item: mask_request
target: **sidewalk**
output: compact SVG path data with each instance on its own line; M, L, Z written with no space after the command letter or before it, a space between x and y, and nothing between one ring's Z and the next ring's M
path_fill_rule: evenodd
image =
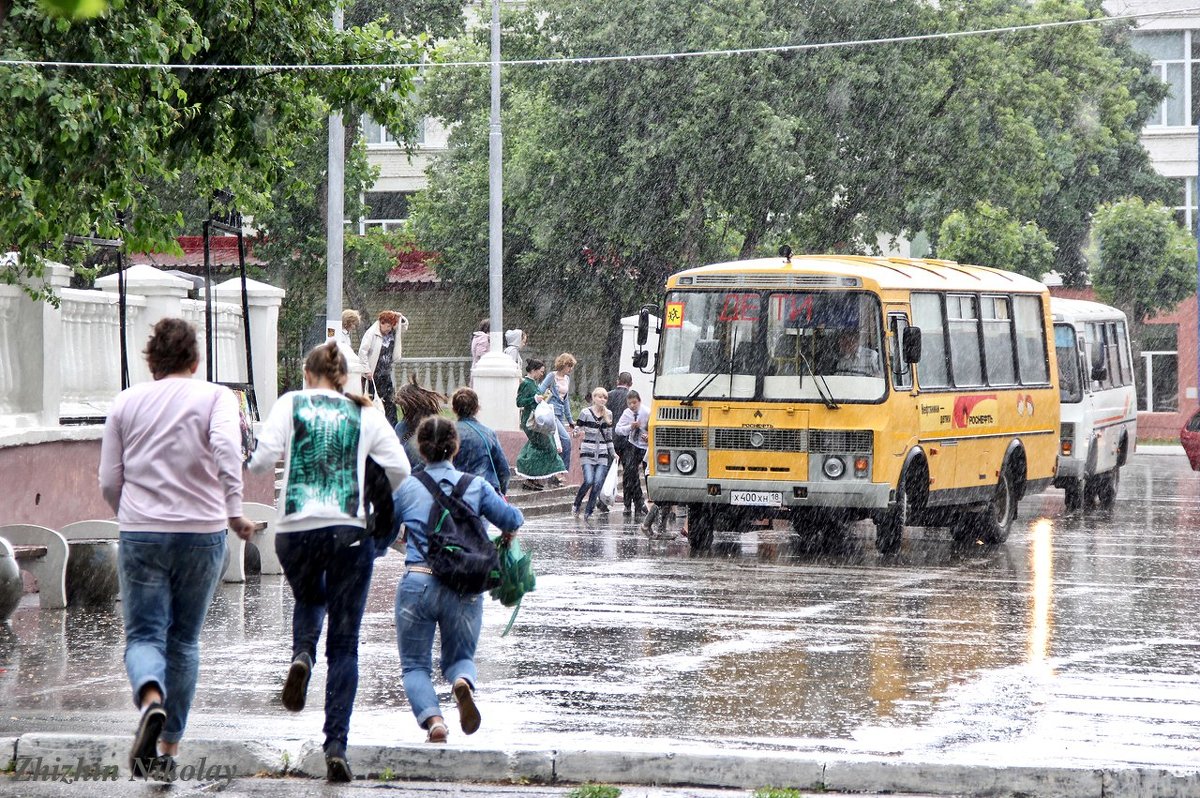
M1200 795L1200 774L1148 768L1081 768L973 766L863 759L857 761L819 760L779 751L730 751L699 754L610 750L543 750L531 748L487 749L423 745L351 746L348 755L360 785L454 779L455 787L404 785L413 795L446 794L563 795L578 784L638 785L642 788L622 788L624 796L723 796L773 787L820 793L1022 796L1122 796L1126 798L1165 798ZM320 748L309 742L297 751L272 741L186 740L179 759L179 787L218 789L225 795L283 795L331 793L323 781L324 761ZM12 780L22 782L21 795L52 795L115 794L115 786L130 783L125 764L131 740L123 736L30 734L1 740L0 747L15 751ZM64 768L81 760L92 770L81 779L63 782ZM528 788L532 785L566 785L557 789ZM518 785L512 792L488 784ZM743 792L714 792L715 787ZM316 777L279 779L283 776Z

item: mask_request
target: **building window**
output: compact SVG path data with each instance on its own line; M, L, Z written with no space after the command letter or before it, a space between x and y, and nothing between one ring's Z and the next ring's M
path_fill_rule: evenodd
M1138 409L1142 411L1163 412L1178 412L1178 359L1177 352L1178 326L1174 324L1149 324L1144 327L1141 356L1137 371L1138 397Z
M380 148L398 145L395 138L386 127L376 122L368 115L364 113L361 119L361 131L366 144L370 148ZM425 144L426 119L422 117L417 126L415 144L419 146Z
M1194 36L1192 31L1139 32L1132 38L1132 46L1152 59L1152 72L1170 87L1169 93L1156 113L1150 116L1147 127L1178 127L1193 124L1185 115L1185 109L1192 108L1191 119L1196 116L1190 84L1200 78L1200 48L1200 36Z
M359 234L365 234L368 229L382 230L386 232L403 228L407 222L411 194L407 192L367 192L363 194L364 210L364 217L358 221Z

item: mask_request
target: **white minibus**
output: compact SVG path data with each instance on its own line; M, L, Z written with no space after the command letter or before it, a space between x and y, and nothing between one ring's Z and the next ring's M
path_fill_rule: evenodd
M1125 314L1118 309L1095 302L1055 297L1050 302L1058 367L1061 403L1060 438L1054 486L1064 488L1067 509L1076 510L1097 502L1103 507L1111 507L1116 497L1120 470L1135 449L1137 412L1134 375Z

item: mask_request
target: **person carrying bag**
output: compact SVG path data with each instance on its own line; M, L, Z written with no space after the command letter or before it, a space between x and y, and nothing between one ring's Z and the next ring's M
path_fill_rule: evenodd
M482 624L483 591L499 586L501 573L496 549L483 532L483 518L501 529L499 546L507 546L525 520L519 509L508 504L487 481L462 474L451 465L460 445L455 424L442 416L432 416L421 421L416 433L417 448L427 465L417 479L407 480L393 495L397 525L404 524L406 540L406 570L398 586L395 601L395 621L404 688L414 716L431 743L446 743L448 731L432 679L432 654L435 632L441 632L441 671L452 687L463 734L472 734L479 728L482 718L473 698L478 679L475 656Z

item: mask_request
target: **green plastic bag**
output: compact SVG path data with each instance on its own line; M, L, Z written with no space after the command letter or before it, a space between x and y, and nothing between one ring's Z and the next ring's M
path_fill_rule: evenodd
M488 593L494 599L500 601L503 606L515 608L501 636L506 636L512 628L520 608L521 602L526 592L534 591L536 584L536 577L531 566L531 555L522 549L518 540L514 537L507 542L500 540L496 543L500 565L500 584Z

